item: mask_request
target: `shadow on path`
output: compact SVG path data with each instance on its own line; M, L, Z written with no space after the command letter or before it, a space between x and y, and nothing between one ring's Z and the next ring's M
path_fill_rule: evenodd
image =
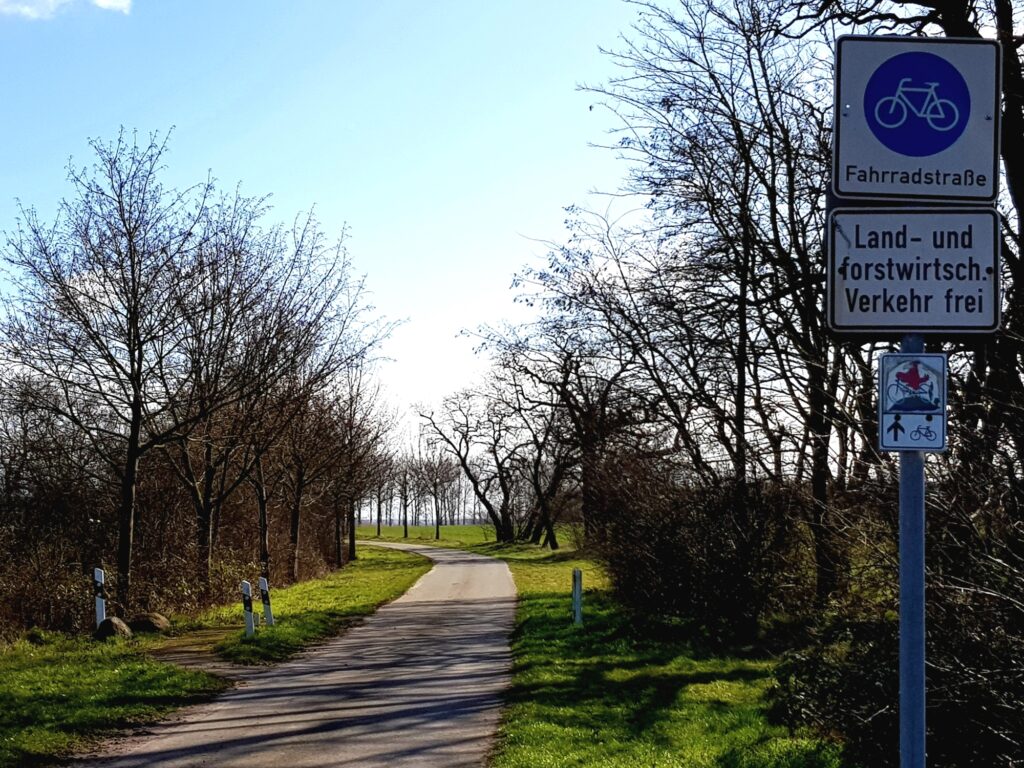
M122 768L202 766L300 768L307 766L409 766L447 768L482 765L495 734L504 693L510 684L509 636L514 622L515 594L511 576L503 562L462 552L404 545L435 560L436 567L400 598L342 636L279 666L247 671L240 684L211 703L187 710L178 720L154 728L150 737L126 740L107 755L71 762L79 768Z

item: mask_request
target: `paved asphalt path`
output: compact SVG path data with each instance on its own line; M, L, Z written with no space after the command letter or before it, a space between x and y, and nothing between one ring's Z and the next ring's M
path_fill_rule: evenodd
M435 567L402 596L342 636L289 662L255 672L213 702L187 709L180 717L151 729L148 735L126 738L104 754L71 763L78 768L190 768L201 766L260 768L380 767L453 768L483 765L497 728L503 693L509 684L511 656L508 641L514 620L515 586L505 562L464 552L396 543L393 547L420 553L435 561Z

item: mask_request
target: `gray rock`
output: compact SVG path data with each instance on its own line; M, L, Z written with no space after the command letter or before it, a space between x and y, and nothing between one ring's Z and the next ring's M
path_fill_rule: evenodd
M136 615L129 620L128 625L133 632L138 633L166 633L170 631L170 621L160 613L151 612Z
M93 638L97 640L105 640L112 637L132 638L133 632L124 621L116 617L108 617L99 625L93 634Z

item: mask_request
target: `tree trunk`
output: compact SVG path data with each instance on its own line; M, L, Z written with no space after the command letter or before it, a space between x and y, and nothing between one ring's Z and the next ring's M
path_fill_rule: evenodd
M499 541L503 543L513 543L515 540L515 535L512 517L506 507L500 510L500 518L501 524L498 533Z
M809 365L808 387L809 391L809 428L812 440L811 481L813 510L812 533L814 540L814 553L817 579L816 598L819 605L823 605L838 587L837 555L834 544L834 533L828 507L828 445L830 432L826 415L826 371L823 362L815 361Z
M600 532L597 518L599 505L596 483L597 465L597 451L591 440L585 439L580 442L581 458L580 471L581 493L581 514L583 519L584 535L587 540L593 540Z
M267 520L266 509L267 504L266 493L266 483L263 476L263 458L256 459L256 472L253 486L256 491L256 523L259 528L259 553L260 571L264 579L270 582L270 527Z
M118 516L117 589L118 602L121 612L127 612L131 598L131 573L134 527L134 514L138 460L138 456L131 456L126 462L125 471L122 477L119 509Z
M290 526L290 574L292 582L297 582L299 578L299 543L301 512L301 505L304 488L304 472L300 470L296 478L292 503Z
M334 503L335 533L336 563L336 568L341 569L344 565L343 542L343 523L340 499L335 498Z
M140 443L142 416L141 403L136 400L132 405L132 415L126 452L125 468L121 478L120 500L118 513L117 592L119 607L122 612L128 611L131 599L131 572L133 548L137 475L141 452Z
M548 547L553 551L559 550L559 545L553 524L549 516L545 514L543 522L546 532L546 536L542 546Z
M205 597L209 596L211 585L211 573L214 532L212 487L215 475L210 455L212 449L208 444L205 450L206 454L205 468L203 476L203 487L197 495L197 567L201 594Z
M433 500L435 515L435 540L440 540L441 536L441 510L438 487L435 485L433 489Z
M197 572L201 595L205 597L209 595L211 583L212 537L212 524L209 507L205 503L201 503L197 511Z
M534 512L527 524L524 530L521 531L522 538L527 540L532 544L539 545L544 532L540 516L540 512Z
M356 541L356 526L355 522L356 510L356 503L354 499L349 500L348 519L348 532L349 554L349 560L354 562L357 558Z
M749 539L750 528L748 516L746 418L748 349L749 345L748 310L749 275L751 258L750 225L747 220L748 213L745 209L741 214L743 229L742 259L739 272L738 298L738 335L736 355L736 389L734 403L735 472L736 478L733 504L739 531L740 544L744 546Z

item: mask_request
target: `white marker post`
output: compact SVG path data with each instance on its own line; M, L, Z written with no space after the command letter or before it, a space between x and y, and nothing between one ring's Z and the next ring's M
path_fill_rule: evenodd
M264 618L266 625L270 626L274 626L274 619L272 611L268 582L266 578L260 576L258 583L262 601Z
M582 626L583 622L582 603L583 596L582 577L582 571L578 568L573 568L572 585L573 621L575 626Z
M252 608L251 589L251 584L244 579L241 583L241 589L243 601L243 610L245 622L245 633L246 637L252 637L255 632L254 617Z
M103 569L99 568L94 568L94 585L95 607L96 625L97 627L106 619L106 609L105 574Z

